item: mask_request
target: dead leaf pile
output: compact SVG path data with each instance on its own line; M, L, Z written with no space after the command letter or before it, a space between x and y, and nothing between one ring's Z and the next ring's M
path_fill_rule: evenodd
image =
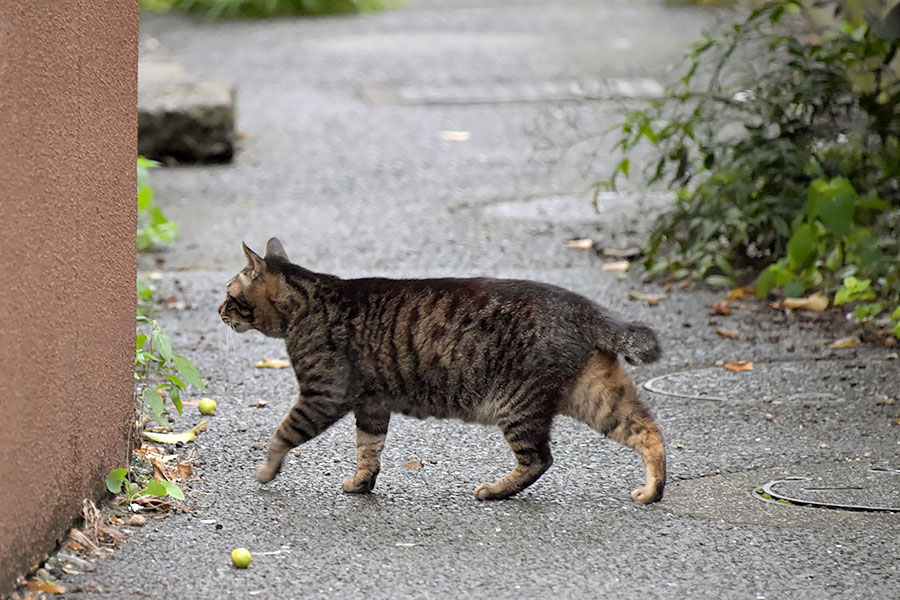
M154 470L153 479L173 481L194 481L198 479L193 470L193 449L191 449L186 457L182 458L175 454L167 454L163 448L154 446L145 446L133 452L143 458Z

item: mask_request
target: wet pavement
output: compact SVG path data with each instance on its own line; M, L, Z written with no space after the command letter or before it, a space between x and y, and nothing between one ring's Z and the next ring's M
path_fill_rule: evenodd
M220 409L194 443L199 480L186 485L188 512L150 520L92 572L60 578L67 588L102 589L89 598L308 598L358 597L629 598L887 598L900 596L900 514L883 512L852 512L759 500L753 493L766 483L791 477L830 478L821 487L864 486L874 468L900 468L900 402L875 401L900 394L900 363L889 349L863 346L837 350L801 315L785 315L760 304L715 317L710 308L722 294L702 290L672 291L606 270L600 254L565 247L566 240L589 237L606 249L638 246L666 196L605 195L593 211L590 185L614 164L604 132L631 98L671 76L669 67L716 14L708 9L674 8L651 2L418 0L401 9L359 17L212 23L176 16L148 16L141 25L144 56L178 59L189 73L236 81L241 147L233 165L160 169L151 174L159 204L181 226L179 242L162 252L140 256L163 298L174 295L186 308L157 313L175 348L196 363ZM252 473L264 454L253 445L266 441L297 393L291 370L256 369L256 360L286 357L282 344L253 333L237 336L221 325L215 310L228 279L243 266L240 240L259 250L270 235L279 236L295 263L344 276L484 275L538 279L568 287L658 330L666 352L660 363L628 368L666 433L670 483L662 503L637 507L629 495L642 479L638 456L570 419L559 418L553 433L554 466L534 485L513 499L492 504L474 501L472 489L505 473L513 460L498 429L449 421L392 419L378 488L368 497L342 494L339 481L354 469L353 423L346 418L288 458L281 476L268 486L257 485ZM255 555L248 570L232 568L228 554L241 545ZM725 372L717 361L753 360L754 371ZM655 306L629 298L629 291L668 294ZM191 427L202 418L189 406L175 427ZM715 334L722 328L741 332L736 340ZM854 503L867 492L853 489Z

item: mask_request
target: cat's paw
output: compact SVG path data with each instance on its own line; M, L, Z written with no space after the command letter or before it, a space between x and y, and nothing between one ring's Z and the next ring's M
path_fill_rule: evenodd
M268 463L264 463L257 469L256 476L257 480L261 483L267 483L271 481L276 477L280 470L281 466L280 464L273 466Z
M647 504L658 501L662 498L663 492L661 486L644 486L633 491L632 494L634 501L640 504Z
M476 488L474 493L477 500L500 500L509 497L511 494L499 488L498 484L482 484Z
M347 493L369 493L375 486L375 477L367 477L364 473L362 477L358 475L346 478L342 483L342 490Z

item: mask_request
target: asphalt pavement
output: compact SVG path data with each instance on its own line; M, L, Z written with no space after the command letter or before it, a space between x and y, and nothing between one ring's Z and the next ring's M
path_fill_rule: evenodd
M900 399L900 362L889 347L830 348L833 332L800 313L788 314L745 299L728 315L713 315L711 307L723 293L705 289L669 290L601 267L612 259L565 245L573 238L591 238L598 247L627 250L640 244L665 195L605 194L594 211L590 186L613 166L607 129L636 95L671 76L670 67L718 13L712 9L667 6L660 2L416 0L399 9L353 17L214 22L174 15L144 16L141 31L143 57L178 59L188 72L237 83L240 151L230 166L159 168L151 174L157 200L180 228L179 240L168 249L141 256L141 268L173 306L155 315L179 351L196 363L220 409L192 445L199 478L185 485L187 511L149 520L89 573L61 576L60 583L91 598L600 598L900 598L900 514L763 501L753 491L777 479L809 477L834 500L896 502L900 481ZM353 419L346 418L290 456L279 478L263 487L252 477L265 443L297 394L291 370L257 369L255 361L287 356L280 341L230 332L215 314L227 280L244 265L240 241L260 250L269 236L279 236L293 260L311 269L348 276L487 276L535 278L567 287L658 330L666 353L659 363L628 368L666 433L670 481L663 502L639 507L629 497L643 476L637 455L568 418L557 419L553 441L554 465L537 483L509 501L476 502L473 489L508 472L512 456L497 428L445 421L393 417L378 486L370 496L344 495L339 482L354 469ZM234 569L228 555L236 546L251 549L253 561L247 570ZM726 372L716 362L753 361L754 371ZM174 427L187 429L202 417L190 406ZM628 297L630 292L666 295L654 305ZM737 340L716 332L737 330Z

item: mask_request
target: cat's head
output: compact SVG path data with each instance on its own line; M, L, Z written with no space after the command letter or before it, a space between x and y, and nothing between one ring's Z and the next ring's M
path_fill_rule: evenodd
M272 270L273 262L278 261L287 263L289 260L280 241L272 237L267 243L264 257L261 257L243 243L242 248L249 263L226 285L226 298L220 305L218 311L224 323L240 334L253 328L270 337L285 337L285 318L276 305L283 293L281 277Z

